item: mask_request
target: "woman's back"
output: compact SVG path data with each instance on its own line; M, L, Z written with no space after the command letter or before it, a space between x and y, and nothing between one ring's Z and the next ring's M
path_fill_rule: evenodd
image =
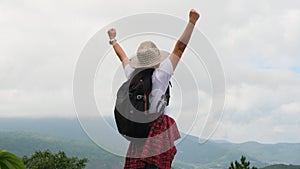
M152 76L152 89L150 95L150 104L149 113L156 113L157 111L157 107L158 103L160 100L162 95L164 95L168 87L170 79L173 74L173 67L171 62L169 58L167 58L160 64L158 68L155 69ZM129 79L131 75L134 71L136 69L134 69L128 64L127 64L124 69L127 79ZM169 110L167 107L165 110L165 114L169 114Z

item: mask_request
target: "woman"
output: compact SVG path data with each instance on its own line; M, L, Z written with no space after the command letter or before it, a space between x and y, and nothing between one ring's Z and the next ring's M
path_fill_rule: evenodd
M156 106L151 105L157 105L161 97L166 91L168 87L170 79L191 37L195 25L200 15L196 10L192 9L189 13L189 21L183 33L176 43L171 55L167 52L159 50L154 43L150 41L142 42L138 48L137 55L130 59L127 56L115 38L116 36L116 30L113 28L108 31L109 39L110 37L110 43L113 47L115 52L121 61L127 78L129 78L135 68L141 68L154 67L155 69L152 76L152 88L149 99L151 104L149 109L149 113L156 113ZM175 122L174 119L168 116L169 110L167 106L164 111L164 115L159 117L152 125L148 136L149 138L143 143L131 142L128 149L124 169L131 169L135 168L142 169L170 169L172 162L177 151L175 146L174 141L180 138L180 135Z

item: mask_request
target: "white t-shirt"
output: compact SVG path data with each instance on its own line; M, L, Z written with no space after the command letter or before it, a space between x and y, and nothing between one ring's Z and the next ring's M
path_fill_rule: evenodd
M149 113L156 113L157 111L157 105L160 100L162 95L165 94L166 91L168 87L170 79L173 74L173 67L170 59L169 57L162 62L161 62L159 67L154 70L152 77L152 90L149 97L150 104ZM134 70L129 64L127 64L124 69L127 79L129 79L131 75ZM164 113L168 115L169 115L169 110L168 105L165 109Z

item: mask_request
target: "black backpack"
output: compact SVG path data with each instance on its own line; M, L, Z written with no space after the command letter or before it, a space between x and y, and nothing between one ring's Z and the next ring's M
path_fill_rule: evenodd
M138 68L132 73L131 78L122 84L117 93L116 106L115 104L114 114L117 127L120 134L124 136L127 140L132 141L137 140L134 138L147 138L152 124L155 120L150 121L150 114L147 112L150 106L149 97L152 87L152 75L155 69L153 68ZM169 104L169 99L170 97L169 86L166 91L165 95L163 95L165 104L162 109Z

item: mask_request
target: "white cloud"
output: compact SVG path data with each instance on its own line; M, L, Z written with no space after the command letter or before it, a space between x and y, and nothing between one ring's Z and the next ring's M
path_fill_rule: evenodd
M283 27L284 32L283 33L284 37L286 41L287 42L292 45L295 45L295 43L299 42L299 38L300 34L299 30L300 28L300 9L295 8L295 9L286 10L284 11L282 16L279 19L279 21Z

